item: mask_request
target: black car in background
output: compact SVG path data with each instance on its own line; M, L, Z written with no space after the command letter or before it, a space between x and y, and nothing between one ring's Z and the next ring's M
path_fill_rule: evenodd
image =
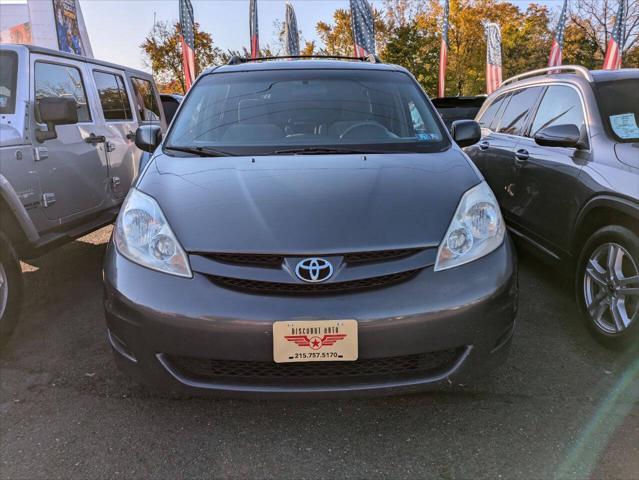
M446 126L450 131L453 121L462 120L474 119L484 103L486 99L486 95L481 95L477 96L452 96L433 98L432 102L440 115Z
M175 94L160 94L160 98L162 103L163 110L166 118L167 124L170 124L182 101L184 97L183 95Z
M584 318L595 337L607 346L621 347L637 341L639 333L639 126L639 68L614 71L589 71L577 65L536 70L505 81L502 87L488 98L477 117L482 129L482 141L465 149L480 170L496 195L510 231L553 262L574 275L576 298Z

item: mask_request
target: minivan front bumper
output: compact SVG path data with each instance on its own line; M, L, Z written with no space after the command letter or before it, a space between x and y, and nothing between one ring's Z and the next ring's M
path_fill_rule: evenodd
M460 267L438 272L429 267L405 282L380 289L338 295L292 296L259 295L226 289L214 284L204 275L197 273L190 280L152 271L134 264L119 254L111 241L107 250L104 269L105 309L109 337L118 367L142 383L170 389L238 396L331 396L349 394L389 394L430 389L453 383L465 383L505 362L513 332L518 300L517 270L513 246L508 236L502 246L487 256ZM273 361L272 325L276 320L357 319L359 327L359 359L355 362L338 362L276 365Z

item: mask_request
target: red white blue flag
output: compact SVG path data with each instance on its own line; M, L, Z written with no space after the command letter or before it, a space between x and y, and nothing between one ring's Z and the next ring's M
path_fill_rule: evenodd
M259 36L258 19L257 0L250 0L250 44L251 58L255 59L259 57Z
M375 34L375 29L373 12L371 7L367 0L350 0L351 20L351 24L353 35L355 54L356 57L364 57L376 53Z
M562 51L563 47L567 13L567 6L568 0L564 0L562 9L555 32L548 63L548 67L558 66L562 65Z
M444 13L444 19L442 33L442 37L440 49L439 68L438 97L445 97L445 83L447 63L448 49L449 14L449 0L445 0Z
M614 27L608 43L605 57L603 67L604 70L612 70L621 68L623 47L625 34L625 0L620 0Z
M181 40L182 56L186 90L188 91L195 80L196 76L195 57L195 37L194 28L195 28L193 7L190 0L180 0L179 3L180 10L179 15L180 22Z
M486 72L487 94L491 94L500 87L502 80L502 59L501 38L501 34L499 25L495 23L487 23L485 25L484 24L487 42L487 57Z

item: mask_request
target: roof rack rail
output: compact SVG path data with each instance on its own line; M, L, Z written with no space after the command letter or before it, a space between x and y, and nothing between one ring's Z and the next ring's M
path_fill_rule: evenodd
M502 86L507 85L526 78L537 76L543 74L550 74L565 71L570 71L580 75L590 82L592 82L593 78L588 69L582 66L576 65L561 65L559 66L547 67L530 71L508 78L502 82Z
M228 60L227 65L237 65L247 63L260 61L283 60L308 59L326 59L349 60L355 60L363 62L374 63L376 64L383 63L377 55L372 54L363 57L331 55L309 55L287 56L274 56L251 58L237 56L233 56Z

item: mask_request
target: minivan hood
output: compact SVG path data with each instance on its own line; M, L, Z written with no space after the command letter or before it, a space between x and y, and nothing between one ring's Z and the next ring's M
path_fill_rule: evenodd
M463 193L482 180L462 153L453 147L446 152L425 154L324 155L199 158L158 155L137 186L158 201L177 237L187 252L311 254L342 253L437 245L443 237Z

